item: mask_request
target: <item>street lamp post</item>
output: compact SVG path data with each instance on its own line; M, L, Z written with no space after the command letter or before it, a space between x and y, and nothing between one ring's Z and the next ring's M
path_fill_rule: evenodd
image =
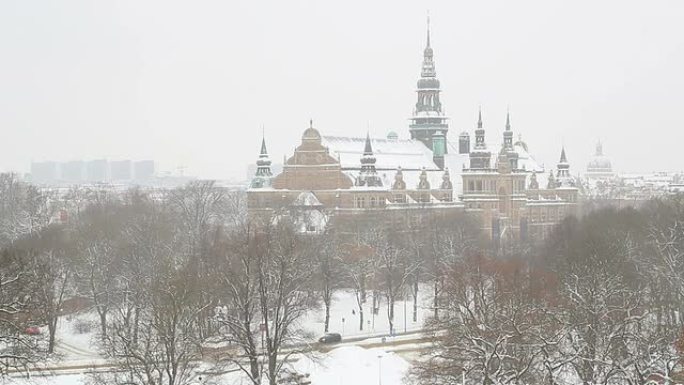
M379 361L378 381L378 384L381 385L382 385L382 375L381 364L381 360L383 356L381 354L377 356Z
M406 305L407 299L405 295L404 302L404 333L408 332L407 331L407 324Z
M344 336L344 329L345 323L345 319L346 318L342 317L342 336Z

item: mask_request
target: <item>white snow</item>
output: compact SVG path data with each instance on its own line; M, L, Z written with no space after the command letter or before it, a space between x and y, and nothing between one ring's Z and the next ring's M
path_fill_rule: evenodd
M376 385L380 382L385 385L399 385L403 383L403 379L410 365L407 361L395 354L381 349L366 349L355 346L336 348L319 359L303 358L293 365L294 369L300 373L309 373L312 385L344 385L348 384L361 385Z
M387 301L381 295L378 314L374 315L371 313L372 303L372 292L368 292L367 301L363 304L364 314L364 330L359 330L359 319L358 306L353 291L349 290L341 290L334 293L332 305L329 331L341 333L344 338L357 337L375 335L389 335L389 321L387 311ZM429 306L432 299L429 287L421 285L419 289L417 322L412 321L413 302L410 298L405 302L400 300L395 302L394 324L396 333L401 333L405 331L414 331L422 329L423 321L431 315L432 311ZM305 329L317 336L322 336L324 332L324 306L308 313L302 321Z

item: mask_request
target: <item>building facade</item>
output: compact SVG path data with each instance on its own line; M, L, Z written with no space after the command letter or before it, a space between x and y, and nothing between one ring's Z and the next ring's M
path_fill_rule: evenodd
M285 162L281 173L273 175L264 137L262 142L256 170L248 191L249 214L270 217L294 212L321 213L302 216L319 220L300 219L302 231L315 232L322 231L329 218L350 216L359 213L400 211L410 217L417 217L454 210L471 212L480 218L483 230L496 242L502 244L509 240L543 238L564 216L576 214L578 190L563 148L558 166L546 176L546 172L529 153L526 143L520 139L514 141L510 118L507 113L501 144L488 144L480 110L471 149L470 133L463 130L454 143L448 139L449 125L440 100L441 87L436 75L434 56L428 27L427 41L417 88L417 99L408 128L409 139L401 139L396 132L389 132L386 138L325 136L310 123L303 133L300 144Z

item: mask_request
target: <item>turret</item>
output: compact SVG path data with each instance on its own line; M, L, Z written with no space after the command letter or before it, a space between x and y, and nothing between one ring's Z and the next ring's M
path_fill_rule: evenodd
M396 171L394 179L395 179L393 184L392 187L393 190L405 190L406 188L406 184L404 180L403 179L403 173L401 167L399 166Z
M255 175L250 184L251 188L257 188L270 187L271 183L272 176L271 165L271 161L267 151L265 140L265 136L262 136L262 141L260 153L257 160L257 169Z
M450 190L453 189L453 185L450 179L450 176L448 168L447 169L446 168L442 177L442 185L441 183L440 189L446 190Z
M511 129L510 118L510 114L511 113L507 112L505 128L503 135L503 147L507 154L508 161L510 162L510 166L512 170L518 169L518 164L519 156L514 147L513 140L513 132Z
M536 171L533 171L531 176L530 179L529 190L538 190L539 188L538 179L537 181Z
M575 183L569 171L570 165L568 162L564 147L563 146L561 153L560 159L557 165L557 172L556 177L558 186L574 187Z
M419 140L432 151L434 148L433 140L435 134L440 134L446 140L448 129L448 118L444 115L440 98L440 83L436 76L434 57L434 53L431 46L430 37L429 19L428 18L427 39L421 71L420 77L417 83L417 99L413 113L411 117L409 126L411 139ZM445 145L440 151L446 153L447 149ZM436 137L439 141L440 136Z
M474 147L470 153L470 169L489 169L491 166L491 153L487 149L485 138L485 131L483 127L481 108L478 113L478 118L477 127L475 131L475 137L476 139Z
M419 182L417 188L417 189L422 190L428 190L430 189L430 185L425 167L423 167L420 175L419 176Z
M364 147L364 152L361 158L361 170L356 183L359 186L378 187L382 187L382 182L376 171L375 165L376 159L373 154L372 146L369 134L367 136Z

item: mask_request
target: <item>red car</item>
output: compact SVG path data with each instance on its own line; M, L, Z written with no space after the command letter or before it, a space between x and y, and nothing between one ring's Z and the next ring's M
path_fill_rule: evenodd
M35 326L30 326L26 328L24 332L28 335L40 335L41 333L39 327Z

